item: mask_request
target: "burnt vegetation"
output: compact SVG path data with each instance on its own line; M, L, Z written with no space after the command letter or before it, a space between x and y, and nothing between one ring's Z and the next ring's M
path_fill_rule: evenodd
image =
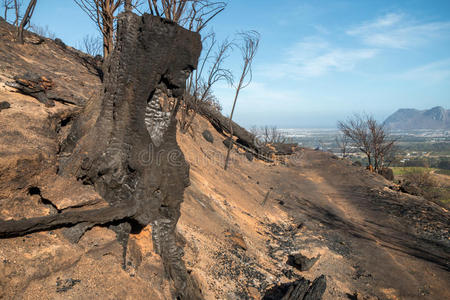
M338 127L343 134L337 139L338 144L343 151L343 153L347 153L347 149L349 145L355 147L367 156L368 163L368 168L376 172L381 172L382 169L389 166L392 161L393 152L396 140L392 138L384 124L381 124L375 120L373 116L367 115L355 115L349 118L345 121L338 122Z

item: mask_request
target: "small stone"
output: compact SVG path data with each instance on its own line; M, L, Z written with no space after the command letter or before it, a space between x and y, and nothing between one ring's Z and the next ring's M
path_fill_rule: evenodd
M210 142L211 143L215 142L214 141L214 138L210 131L208 130L204 130L202 134L202 135L206 141Z
M61 280L58 276L56 283L56 292L58 293L62 293L67 291L73 288L76 284L81 282L81 280L75 279L70 278L65 280Z
M56 45L60 46L61 48L66 49L67 47L65 43L59 38L57 38L54 40Z
M228 149L230 146L230 138L228 138L224 140L223 143Z
M247 153L246 151L245 156L249 161L253 161L253 154L252 154L248 152Z
M351 164L354 166L358 166L358 167L362 166L362 163L360 161L356 161Z
M309 258L299 253L293 255L289 255L288 259L287 264L292 266L296 268L301 271L307 271L311 269L313 265L317 262L320 257L320 255L317 256L312 258Z
M1 101L3 102L0 102L0 111L4 110L5 109L9 109L10 107L10 103L5 101Z

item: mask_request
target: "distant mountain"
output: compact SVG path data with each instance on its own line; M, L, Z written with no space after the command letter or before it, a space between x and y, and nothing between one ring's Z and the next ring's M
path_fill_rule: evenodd
M400 109L388 117L385 121L386 126L391 129L400 129L404 130L413 129L450 129L450 110L447 110L442 107L438 106L428 110L406 109Z

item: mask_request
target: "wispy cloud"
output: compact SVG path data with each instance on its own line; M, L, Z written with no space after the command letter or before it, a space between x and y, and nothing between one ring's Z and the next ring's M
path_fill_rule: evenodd
M347 31L347 34L353 36L361 38L365 44L373 47L388 48L395 48L404 49L424 44L432 40L439 38L445 38L450 36L450 22L419 22L404 14L390 13L384 16L352 28Z
M424 82L431 83L446 81L450 82L450 58L441 60L410 69L404 72L394 75L394 79L407 80Z
M352 70L358 62L375 57L377 50L365 48L359 49L353 49L334 47L324 40L317 37L310 37L297 43L285 51L284 60L278 64L266 65L258 71L278 78L287 76L296 79L321 76L334 71L340 72Z

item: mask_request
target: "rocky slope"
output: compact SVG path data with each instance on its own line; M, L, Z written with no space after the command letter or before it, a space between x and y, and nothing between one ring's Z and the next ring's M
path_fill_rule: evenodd
M203 117L197 117L190 133L177 135L178 142L190 167L190 186L186 190L177 229L177 241L184 250L184 259L190 280L196 281L205 299L278 299L295 283L299 286L304 278L311 281L324 275L327 287L323 299L448 299L450 244L448 211L423 199L398 192L393 184L376 175L323 152L304 149L278 163L267 163L257 160L249 161L242 151L233 150L231 168L224 173L223 162L226 152L222 136ZM47 40L34 45L35 36L28 36L26 45L19 45L11 41L10 27L0 23L0 102L8 102L10 107L0 110L0 217L1 221L44 216L53 216L72 209L90 210L108 205L93 189L72 182L51 180L58 170L57 160L61 145L85 103L92 103L101 84L95 69L78 57L80 53ZM66 237L67 226L62 225L48 230L0 239L0 299L84 299L88 298L129 299L172 299L174 285L155 246L152 224L130 235L126 255L129 261L123 269L123 249L114 231L107 226L93 226L75 243ZM57 101L54 107L47 107L31 97L20 94L4 83L30 69L46 73L69 99L71 94L84 101L73 103ZM312 266L298 266L295 256L300 253L308 258L319 258ZM213 143L206 141L202 134L206 129L212 134Z
M396 130L404 130L427 129L450 129L450 110L447 110L442 107L435 107L428 110L406 109L400 109L390 116L385 120L385 124L390 128Z

